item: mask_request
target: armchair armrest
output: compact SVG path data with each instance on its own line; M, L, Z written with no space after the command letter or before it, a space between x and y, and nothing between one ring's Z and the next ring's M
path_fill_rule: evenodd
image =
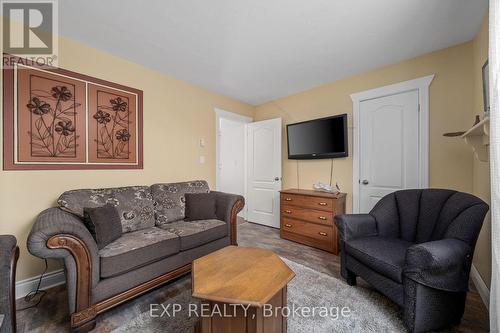
M228 226L228 232L230 236L232 246L233 245L237 245L237 214L243 209L245 202L245 198L239 195L226 193L215 191L210 192L216 194L216 214L219 219L226 222Z
M472 249L468 244L460 240L451 238L414 245L407 249L406 255L405 266L403 272L404 276L419 283L435 289L457 292L468 290L468 284L470 269L472 261Z
M346 214L335 216L335 223L337 227L342 241L346 241L362 237L377 236L378 234L377 230L376 221L374 217L368 214Z
M99 281L99 257L97 245L95 241L79 217L58 208L49 208L38 215L28 237L27 244L28 251L35 256L42 258L47 258L64 259L68 293L70 313L72 313L86 307L90 301L90 292L91 288L95 287Z
M15 282L16 266L19 255L19 249L17 246L17 242L15 237L11 235L0 235L0 316L3 318L0 321L0 332L15 332L16 328L15 292Z

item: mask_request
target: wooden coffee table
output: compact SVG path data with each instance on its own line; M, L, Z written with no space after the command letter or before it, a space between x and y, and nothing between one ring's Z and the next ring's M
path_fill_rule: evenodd
M244 332L248 333L287 332L286 318L282 314L281 308L287 305L287 285L296 274L273 252L266 249L229 246L194 261L192 268L192 288L194 297L202 300L203 307L199 314L204 314L197 326L197 332L210 333L233 333ZM270 312L275 313L269 317Z

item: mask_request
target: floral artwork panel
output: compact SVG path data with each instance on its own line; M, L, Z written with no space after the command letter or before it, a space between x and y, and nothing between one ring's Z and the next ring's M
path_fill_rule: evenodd
M137 148L138 144L137 125L137 95L110 88L97 85L89 84L88 88L89 98L88 129L89 127L89 150L88 155L90 163L135 163L137 160Z
M2 108L3 170L64 170L95 169L143 169L142 115L143 92L137 89L64 69L40 65L30 59L4 54L4 58L14 65L2 68L3 90Z
M17 67L17 108L16 112L17 124L16 135L18 143L17 152L19 162L85 162L86 137L85 122L85 82L75 80L27 67Z

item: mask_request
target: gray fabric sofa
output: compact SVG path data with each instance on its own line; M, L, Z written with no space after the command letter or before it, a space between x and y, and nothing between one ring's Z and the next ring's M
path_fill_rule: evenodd
M209 193L210 189L205 181L191 181L191 182L156 184L149 186L137 186L101 189L74 190L63 193L58 200L59 207L46 209L37 218L29 235L27 244L29 252L40 258L59 258L64 260L68 297L72 328L76 331L88 331L94 327L96 315L182 275L190 272L192 260L229 245L237 245L236 234L236 223L237 213L244 207L244 198L240 196L212 191L216 196L216 211L217 219L184 222L185 193ZM93 238L82 222L84 208L101 206L112 203L120 214L123 236L99 250Z
M0 322L0 333L11 333L16 332L16 319L15 296L15 284L16 266L19 255L19 249L17 246L17 242L15 237L11 235L0 235L0 317L4 318Z
M404 323L411 332L422 332L435 330L458 324L463 315L468 284L474 249L484 218L489 208L481 199L469 194L443 189L419 189L398 191L383 197L368 214L358 214L335 216L335 222L341 236L341 274L351 286L356 284L356 275L361 277L400 306L402 307Z

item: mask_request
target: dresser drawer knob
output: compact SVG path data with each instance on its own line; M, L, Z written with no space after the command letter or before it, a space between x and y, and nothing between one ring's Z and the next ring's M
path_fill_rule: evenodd
M321 206L325 206L328 204L325 202L319 202L318 204Z
M290 210L285 210L285 213L290 214L293 212Z
M327 218L324 216L319 216L318 219L322 220L326 220Z
M285 201L292 201L292 198L287 197L286 199L285 197Z
M285 227L290 228L293 226L290 224L285 224Z
M319 235L323 236L327 236L327 233L323 232L319 232Z

